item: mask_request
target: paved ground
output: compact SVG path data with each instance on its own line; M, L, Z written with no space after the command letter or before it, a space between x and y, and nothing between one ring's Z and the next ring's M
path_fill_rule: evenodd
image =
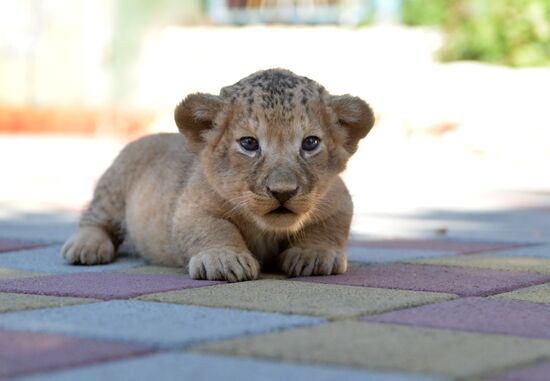
M192 280L180 270L149 266L136 258L124 257L109 265L90 267L65 265L59 257L60 244L72 231L75 214L51 213L21 215L0 220L0 379L67 380L124 379L130 380L223 379L370 380L549 380L550 368L550 195L515 197L539 202L493 212L451 214L393 216L394 226L426 226L426 220L446 228L425 238L413 230L402 230L403 235L363 236L356 229L348 249L352 264L346 275L288 279L278 274L264 274L260 280L235 284ZM478 225L477 236L462 227L467 223Z

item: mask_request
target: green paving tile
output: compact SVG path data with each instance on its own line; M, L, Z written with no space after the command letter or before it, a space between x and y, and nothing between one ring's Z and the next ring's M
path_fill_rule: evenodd
M510 271L536 272L550 274L550 259L541 258L519 257L500 257L489 255L460 255L458 256L453 256L421 259L406 261L407 263L418 264L453 266L469 268L476 268L497 270Z
M48 273L32 272L6 268L0 268L0 280L7 279L23 278L27 277L31 277L49 275Z
M449 294L347 286L276 280L259 280L255 281L218 285L210 287L166 292L142 296L137 299L152 301L219 307L225 307L283 313L321 316L333 319L386 312L387 311L453 299L457 296Z
M544 358L550 358L550 341L495 335L489 335L434 329L349 321L340 321L314 327L297 329L231 340L193 347L193 351L210 352L233 355L261 357L294 362L321 363L381 370L401 371L462 378L482 376L506 368L511 368Z
M520 289L505 293L499 294L492 297L497 298L513 299L527 301L537 303L550 304L550 282L545 284L539 285Z
M8 293L0 293L0 313L44 308L57 307L95 302L97 300L86 298L60 297L39 295Z

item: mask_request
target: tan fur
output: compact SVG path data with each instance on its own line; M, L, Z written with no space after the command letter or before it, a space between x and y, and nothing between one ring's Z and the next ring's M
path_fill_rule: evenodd
M222 89L220 95L192 94L180 103L175 110L175 119L181 134L162 134L145 137L128 145L101 178L95 190L92 203L82 216L78 230L63 247L62 254L69 263L89 265L114 261L117 246L124 238L129 239L141 255L152 263L188 267L190 275L196 279L239 281L257 278L261 266L277 268L292 276L335 274L346 271L347 263L344 251L349 231L353 208L349 193L338 175L357 148L357 142L368 133L374 122L372 111L364 101L352 96L332 96L315 82L282 69L273 69L255 73L231 86ZM301 149L302 141L310 135L322 139L319 150L311 154ZM241 149L239 138L250 135L259 141L260 149L254 153ZM282 205L293 213L275 214L270 212ZM290 195L282 203L275 198L276 193Z

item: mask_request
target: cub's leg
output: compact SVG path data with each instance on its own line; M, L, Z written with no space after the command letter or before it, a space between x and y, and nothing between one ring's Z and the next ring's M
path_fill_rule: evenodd
M323 222L306 227L299 238L290 242L290 247L280 254L277 261L280 269L289 276L327 275L344 273L347 268L347 258L345 252L345 248L348 236L351 219L351 213L345 212L339 212Z
M182 266L187 264L190 276L194 279L223 280L233 282L249 280L257 278L261 267L258 262L249 251L239 230L228 220L209 215L195 207L187 207L176 214L173 234L174 240L177 244L177 252L180 256L178 260Z
M110 263L114 260L116 249L121 240L121 227L124 216L124 200L123 185L112 166L101 178L94 192L93 200L88 208L83 214L80 220L78 229L74 234L64 245L61 251L62 257L71 264L93 265Z

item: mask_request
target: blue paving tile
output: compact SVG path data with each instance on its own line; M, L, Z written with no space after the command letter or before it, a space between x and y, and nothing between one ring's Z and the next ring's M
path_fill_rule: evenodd
M5 268L30 271L58 274L66 273L97 272L112 271L140 266L144 264L143 260L131 258L119 258L114 262L108 265L86 266L77 266L67 264L60 255L61 245L54 245L47 247L29 250L16 251L12 253L4 253L0 254L0 268Z
M350 246L347 248L348 260L351 261L365 263L375 263L394 262L404 260L438 257L454 255L454 252L426 250L408 249L398 249L376 248L364 247Z
M224 339L242 335L255 334L282 329L322 323L324 319L294 315L288 315L218 308L214 308L136 301L111 301L91 304L4 314L0 315L0 328L15 330L28 330L36 332L63 334L86 338L110 340L143 344L156 347L167 348L185 347L199 342Z
M343 380L352 381L430 381L443 380L438 378L392 373L368 371L340 368L299 364L279 363L268 361L197 354L187 353L164 353L135 359L115 362L83 368L52 373L21 379L21 381L72 381L76 380L83 381L110 380L110 379L134 381L144 380L169 381L192 380L196 381L207 380L233 380L238 381L252 379L256 381L292 380L309 381L339 381Z
M0 220L0 238L10 239L28 240L49 243L62 243L75 232L76 223L69 221L52 221L30 222L20 221L16 222Z
M550 259L550 245L546 244L537 245L514 249L494 252L495 253L487 253L484 255L488 255L502 257L527 257L546 258Z

